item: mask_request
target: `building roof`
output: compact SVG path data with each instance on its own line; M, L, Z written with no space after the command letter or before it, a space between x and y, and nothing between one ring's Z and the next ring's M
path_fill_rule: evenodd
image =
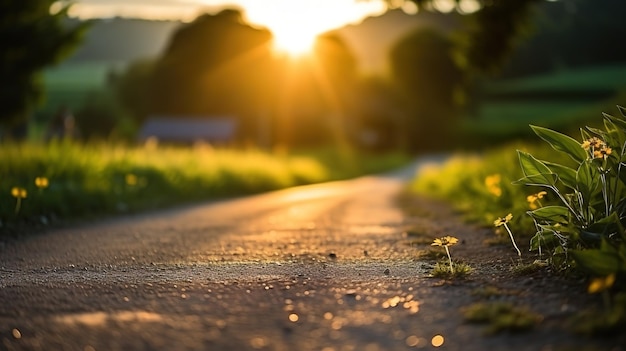
M215 142L223 142L232 141L235 136L237 124L234 118L226 117L214 117L162 116L148 118L140 130L138 137L140 141L144 141L149 138L154 137L161 141L180 142L194 142L198 141Z

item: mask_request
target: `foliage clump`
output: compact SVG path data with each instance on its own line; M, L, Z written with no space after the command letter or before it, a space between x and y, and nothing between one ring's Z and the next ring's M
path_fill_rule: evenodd
M516 332L529 330L542 321L543 317L523 307L517 307L509 303L497 301L499 302L481 303L477 303L464 307L461 311L465 321L472 323L478 323L487 325L485 332L491 334L506 331Z

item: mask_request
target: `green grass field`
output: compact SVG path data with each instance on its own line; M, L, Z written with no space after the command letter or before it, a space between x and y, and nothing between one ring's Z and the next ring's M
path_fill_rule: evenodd
M589 124L593 125L603 113L613 111L616 105L626 105L626 65L616 65L614 66L604 66L559 72L543 75L498 82L491 82L486 85L487 100L481 102L476 114L465 117L459 126L459 132L469 139L509 140L513 138L527 139L534 137L528 125L533 124L571 132L573 126ZM567 94L574 94L570 98Z
M241 150L215 149L208 147L132 147L108 144L80 144L69 142L53 142L49 144L3 144L0 148L0 175L0 228L7 229L13 225L45 221L55 218L69 220L135 212L172 206L177 204L249 194L300 185L347 178L393 169L407 163L409 158L401 153L373 154L355 153L344 155L329 149L287 154L274 154L257 150ZM35 183L35 178L47 178L49 186L39 189ZM27 198L17 199L15 189L25 189Z
M65 105L69 107L73 110L77 110L82 106L89 94L97 93L103 91L106 87L107 76L111 70L116 67L122 67L122 63L105 61L98 61L94 62L74 63L62 64L45 71L43 77L46 94L42 105L37 108L35 113L38 118L45 119L55 113L59 107Z
M620 90L626 88L626 65L611 65L578 69L574 70L563 70L555 73L492 83L487 88L488 93L508 94L532 91L537 92L568 91L574 92L579 91L585 91Z

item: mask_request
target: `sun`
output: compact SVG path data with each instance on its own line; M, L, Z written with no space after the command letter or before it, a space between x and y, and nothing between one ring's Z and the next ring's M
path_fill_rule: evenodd
M239 0L250 23L266 27L271 31L274 37L274 50L293 56L301 56L311 52L317 36L330 30L352 23L360 21L367 15L384 12L386 8L383 1L328 0L327 0Z
M284 25L275 24L269 27L273 35L273 41L274 49L279 53L287 54L288 56L295 57L305 56L311 52L315 43L317 36L321 33L319 29L286 24Z

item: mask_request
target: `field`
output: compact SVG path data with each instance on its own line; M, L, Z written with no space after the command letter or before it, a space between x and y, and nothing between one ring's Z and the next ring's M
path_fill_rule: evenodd
M79 144L58 140L49 144L3 144L0 148L0 158L4 161L0 165L0 195L0 227L4 226L3 232L10 232L13 225L48 223L55 220L64 221L136 212L172 206L178 204L256 193L299 185L348 178L392 169L407 163L410 158L401 154L340 154L331 150L318 150L287 154L275 154L258 150L230 150L199 146L190 148L149 145L136 147L106 144Z
M44 120L48 118L56 112L60 106L66 105L73 110L79 109L83 104L86 98L91 94L100 92L105 89L107 77L111 69L115 67L120 67L123 65L117 62L95 61L94 62L74 63L63 64L45 71L43 79L46 91L46 95L42 105L36 111L36 116L38 120Z
M468 144L472 144L471 140L479 138L497 141L515 139L533 139L533 134L527 125L532 124L567 131L576 131L571 126L589 124L599 120L601 113L614 111L616 104L624 105L626 101L626 83L622 77L626 77L626 65L617 65L558 72L550 74L504 81L489 82L485 87L486 100L480 102L476 113L465 117L459 127L460 133L469 139Z

